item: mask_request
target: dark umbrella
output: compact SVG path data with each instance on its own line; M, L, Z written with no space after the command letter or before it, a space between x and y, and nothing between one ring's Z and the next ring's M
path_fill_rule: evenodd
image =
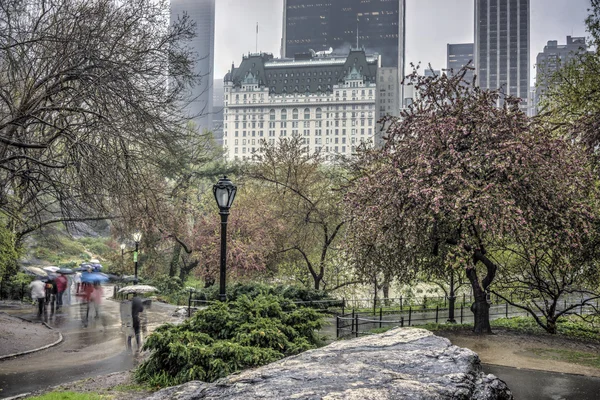
M73 274L76 272L68 268L61 268L57 271L56 272L60 274L65 274L70 275L68 274Z

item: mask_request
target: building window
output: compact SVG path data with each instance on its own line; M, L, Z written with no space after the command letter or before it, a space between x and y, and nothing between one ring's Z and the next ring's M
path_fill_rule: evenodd
M305 108L304 111L304 119L306 120L310 119L310 112L309 108Z
M281 118L282 120L286 120L287 118L287 111L286 109L282 109L281 112Z
M269 117L270 120L273 121L275 120L275 110L273 109L271 109L269 113L270 114Z
M322 117L322 112L321 108L317 108L316 111L316 117L317 119L321 119Z
M292 119L296 120L297 118L298 120L298 109L293 109L292 114Z

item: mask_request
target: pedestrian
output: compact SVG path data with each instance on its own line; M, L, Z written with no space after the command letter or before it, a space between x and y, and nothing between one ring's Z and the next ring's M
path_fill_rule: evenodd
M41 278L37 277L28 285L31 290L31 296L32 300L37 301L38 305L38 317L41 317L43 313L46 294L45 296L45 284L41 280Z
M102 300L103 294L103 289L99 281L95 281L93 286L93 290L90 295L90 301L93 306L94 306L95 314L95 319L101 318L100 317L100 308Z
M68 285L68 281L64 274L60 274L55 280L57 288L56 309L57 313L61 308L63 304L63 295Z
M76 272L74 276L73 280L76 286L75 288L76 290L76 295L80 294L81 278L81 274L80 272Z
M72 294L71 294L73 283L73 281L71 276L67 276L67 287L65 291L65 293L66 297L63 300L64 304L69 305L71 305L72 299L71 300Z
M57 287L54 276L49 276L49 280L46 282L45 289L46 306L50 305L51 313L52 314L54 314L55 310L55 305L57 294Z
M140 328L140 315L144 310L143 302L139 296L135 292L131 305L131 311L133 328L133 332L135 336L137 347L135 352L139 352L141 347ZM128 338L128 349L131 349L131 335Z

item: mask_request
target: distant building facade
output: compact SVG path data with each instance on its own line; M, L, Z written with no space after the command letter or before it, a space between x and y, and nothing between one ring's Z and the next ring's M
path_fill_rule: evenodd
M530 41L530 0L475 0L475 60L477 84L484 89L501 89L503 93L522 98L521 107L526 113L529 107L530 67L529 55Z
M559 45L557 40L548 41L543 51L537 55L536 62L536 86L534 104L535 113L537 113L537 105L540 99L548 88L549 83L548 80L564 65L576 57L588 51L588 47L585 37L577 37L567 36L565 45Z
M212 129L213 135L218 145L223 146L223 122L224 100L224 79L214 79L213 84L213 98Z
M446 65L447 74L452 75L456 74L462 68L467 65L474 68L474 43L462 43L460 44L447 44L447 67ZM463 79L467 82L472 83L474 75L474 70L468 70Z
M316 52L332 50L334 55L346 56L352 48L364 48L368 54L380 54L382 67L390 67L397 68L399 82L403 80L405 68L405 25L406 0L284 0L283 28L281 58L293 58L296 53L305 53L311 50ZM403 98L401 91L398 95Z
M321 152L327 160L339 155L351 155L360 143L373 144L378 113L376 108L377 100L377 80L381 57L367 55L362 50L352 50L349 55L343 57L331 55L315 56L308 54L299 55L293 59L276 59L270 54L251 54L244 57L239 67L233 69L225 76L224 125L223 143L228 160L249 160L260 148L263 140L272 145L282 139L301 137L307 153Z
M172 24L186 12L196 24L196 35L189 44L197 58L194 72L202 77L199 84L189 89L186 94L185 115L195 122L201 132L205 129L209 130L213 128L212 121L213 105L213 77L214 55L215 9L215 0L171 0L170 19Z

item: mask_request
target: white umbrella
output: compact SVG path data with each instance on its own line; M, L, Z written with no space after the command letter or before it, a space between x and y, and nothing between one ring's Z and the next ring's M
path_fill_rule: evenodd
M119 289L118 293L130 294L131 293L143 293L156 292L159 290L158 289L152 286L148 285L129 285L131 286L126 286L120 289Z
M26 267L22 267L25 272L30 274L33 275L44 277L48 277L48 273L42 269L38 267L30 266L24 266Z
M48 272L54 273L60 269L59 267L53 266L46 266L48 267L43 267L43 271L44 270Z

